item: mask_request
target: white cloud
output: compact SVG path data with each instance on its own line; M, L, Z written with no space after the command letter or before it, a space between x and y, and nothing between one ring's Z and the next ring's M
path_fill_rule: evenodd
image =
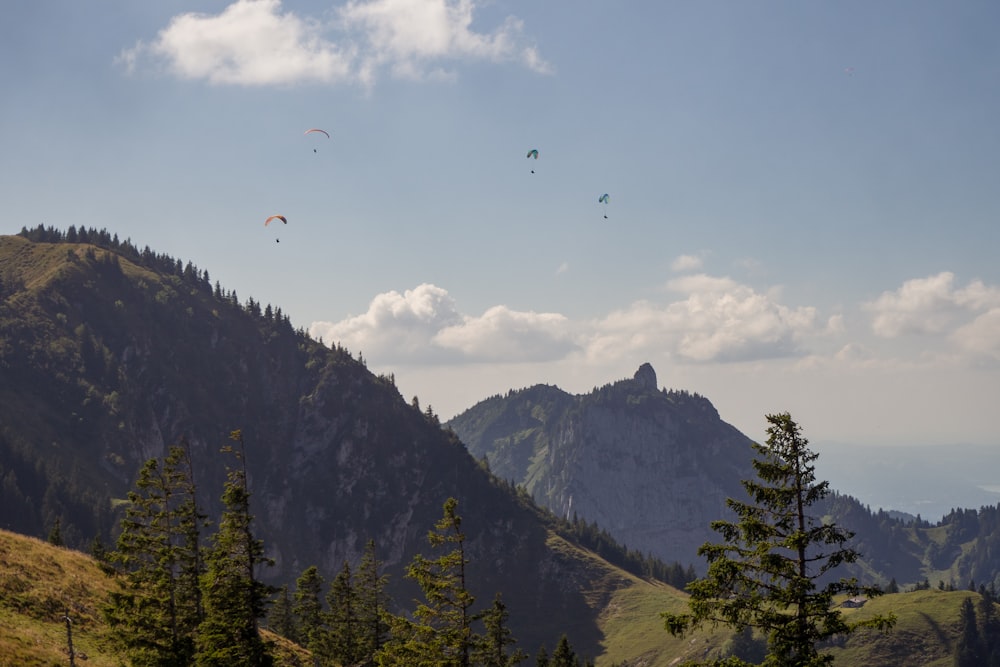
M430 361L442 356L443 351L433 344L434 337L443 329L463 322L447 290L428 284L423 284L402 294L394 291L377 295L371 302L367 313L336 322L314 322L310 328L310 334L330 342L338 342L352 351L358 351L371 358L377 358L380 363L415 360Z
M263 85L358 82L371 86L384 68L397 77L416 79L447 79L455 77L442 63L463 59L493 62L517 62L537 72L547 72L550 68L523 36L523 22L509 16L502 25L487 34L471 30L476 4L475 0L353 0L337 10L335 23L325 23L283 10L281 0L236 0L219 14L187 13L175 16L151 43L141 42L121 52L116 61L131 73L150 59L180 78L232 85Z
M690 255L683 255L676 258L671 265L671 270L675 272L687 272L701 269L703 263L701 257Z
M374 65L387 64L396 76L419 78L423 69L422 64L433 60L465 58L495 62L519 62L535 71L544 72L550 70L535 48L524 43L522 20L509 16L502 25L489 34L474 32L471 28L476 3L472 0L353 0L340 10L340 17L348 28L357 29L365 36L369 47L365 50L368 70Z
M958 289L954 288L955 276L950 272L943 272L936 275L907 281L897 290L884 292L874 301L864 304L863 308L873 313L872 327L875 334L885 338L894 338L907 334L942 334L951 330L959 319L990 307L1000 307L1000 289L986 286L981 281L974 281L964 288Z
M375 296L365 314L348 318L340 322L314 322L310 328L310 334L330 342L338 342L346 347L380 363L422 363L499 360L514 362L561 358L574 348L565 317L557 314L513 311L502 305L491 308L479 317L461 316L447 291L431 284L423 284L402 294L393 291Z
M1000 361L1000 308L993 308L977 317L971 322L957 329L952 336L953 340L962 348L974 354Z
M511 310L504 306L496 306L488 310L479 318L466 318L463 323L442 329L434 338L434 342L444 348L459 350L467 359L516 362L559 359L577 347L570 338L569 322L563 315L552 313L519 312Z
M815 326L815 308L790 308L733 280L698 274L670 281L670 290L684 294L683 299L665 304L641 301L596 321L571 321L562 314L516 311L502 305L490 308L477 317L462 314L446 290L426 283L401 294L394 291L376 296L366 313L336 323L315 322L309 332L329 342L338 342L380 364L486 361L517 363L528 361L558 361L578 352L589 360L658 355L696 363L741 361L801 355L798 342L804 335L822 333ZM827 333L836 333L840 322L835 318L827 323Z
M678 359L695 362L727 362L798 355L797 340L814 329L815 309L810 307L791 309L730 279L699 274L679 278L668 282L668 289L687 295L684 299L663 306L644 301L634 304L628 309L612 313L599 323L589 351L590 356L614 354L619 351L669 352Z
M141 43L119 56L119 60L132 70L144 55L164 62L171 73L183 79L202 79L214 84L267 85L307 82L337 82L351 79L352 48L345 49L323 39L321 24L302 19L291 12L283 12L280 0L237 0L217 15L186 13L174 17L151 44Z

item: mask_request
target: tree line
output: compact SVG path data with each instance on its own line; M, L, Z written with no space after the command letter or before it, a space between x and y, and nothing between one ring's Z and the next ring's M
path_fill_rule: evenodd
M259 624L266 619L269 629L309 650L317 667L368 666L511 667L527 660L508 626L509 613L499 592L487 607L474 611L475 596L466 586L465 534L455 498L445 501L443 515L428 534L429 547L440 554L433 559L417 554L405 573L419 585L424 597L410 613L392 614L374 542L370 540L355 571L347 561L328 586L318 568L310 565L297 580L294 592L265 585L258 576L258 568L273 564L265 555L263 542L254 535L242 432L237 430L223 451L232 457L222 493L223 510L212 535L205 536L211 523L197 505L194 468L186 442L170 447L166 457L149 459L141 469L124 514L114 550L100 554L103 568L119 583L102 609L115 644L133 667L227 667L233 665L268 667L274 664L273 643L264 640ZM576 655L564 634L550 654L541 646L534 660L538 667L590 667L593 663Z

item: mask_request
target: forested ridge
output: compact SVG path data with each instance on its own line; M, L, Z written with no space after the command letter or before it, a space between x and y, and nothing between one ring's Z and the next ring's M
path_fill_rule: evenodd
M372 376L361 359L335 343L330 348L295 327L280 308L237 298L194 265L138 247L105 231L38 227L0 242L0 526L86 551L113 551L133 486L145 461L166 456L173 445L186 442L198 473L198 505L218 523L226 506L219 492L227 482L226 458L218 450L235 428L247 434L247 472L264 553L276 565L261 570L263 584L289 590L310 567L331 586L346 564L355 575L370 542L377 548L394 614L406 614L421 585L404 574L417 555L430 553L425 534L439 517L444 499L455 497L469 532L470 587L477 600L473 614L487 613L498 591L523 650L556 649L564 625L553 621L566 611L567 645L582 657L600 655L595 610L613 593L588 589L594 581L550 545L554 534L635 576L683 587L696 576L691 562L666 562L615 540L603 526L572 514L540 510L524 486L492 471L493 463L469 456L455 433L443 429L431 405L402 399L391 376ZM975 591L990 596L997 589L1000 506L955 510L936 523L870 509L857 500L834 492L817 509L855 534L852 543L865 558L859 576L897 590ZM714 411L706 398L680 390L665 392L679 410ZM591 392L603 407L613 408L628 395L613 383ZM548 388L541 398L558 402L558 388ZM520 577L531 577L532 586L518 586Z

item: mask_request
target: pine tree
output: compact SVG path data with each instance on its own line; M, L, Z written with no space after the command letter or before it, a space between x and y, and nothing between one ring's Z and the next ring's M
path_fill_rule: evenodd
M977 604L977 608L980 625L980 634L983 651L983 667L1000 667L1000 620L997 616L992 596L987 594L981 596ZM984 593L986 588L982 587Z
M894 624L894 617L876 616L851 625L832 604L834 595L844 592L855 596L861 591L853 579L841 579L818 589L818 580L841 564L855 562L859 554L845 545L853 534L807 513L810 507L828 494L828 482L816 482L813 463L819 455L810 451L800 429L787 413L767 416L769 437L765 445L752 444L759 457L752 462L759 479L743 481L751 502L729 499L726 504L737 514L738 522L718 520L711 527L722 535L724 544L705 543L698 551L709 563L707 576L690 583L689 614L662 613L667 629L677 636L706 622L726 624L739 633L749 626L767 634L768 654L764 664L787 667L812 667L832 663L832 656L819 654L817 644L835 635L846 635L863 626L887 631ZM878 589L865 588L866 595L879 595Z
M549 667L578 667L577 657L570 644L567 635L563 634L560 639L549 661Z
M509 613L502 600L501 593L496 593L492 606L479 615L485 625L485 632L478 640L473 654L474 664L484 667L510 667L523 661L528 657L518 649L512 654L508 654L508 648L517 643L508 625Z
M201 570L199 536L204 517L197 508L195 487L186 447L173 446L163 461L151 459L141 468L135 490L129 493L129 501L115 551L108 557L121 574L120 589L112 592L104 609L104 614L118 643L125 647L132 665L167 666L190 664L194 650L194 632L201 618L201 609L198 576Z
M235 454L240 465L229 470L222 497L224 510L207 557L207 569L202 579L205 608L205 617L198 630L196 664L200 667L227 667L234 665L249 667L269 667L272 663L269 649L260 636L258 622L265 615L267 602L273 590L256 579L255 570L260 565L270 565L271 561L265 557L263 543L253 535L245 460L245 449L242 431L231 432L230 438L239 443L239 450L234 452L231 446L222 450Z
M283 585L278 590L267 616L269 629L281 636L294 642L299 643L298 633L292 608L291 598L287 585Z
M418 604L411 621L399 618L393 618L393 641L384 646L377 656L377 663L383 667L395 666L418 667L469 667L472 641L470 609L475 599L466 588L465 575L466 559L464 549L465 534L461 531L461 517L456 513L457 501L450 497L445 503L443 516L427 536L431 547L453 546L450 551L433 560L429 560L418 554L407 568L407 576L417 581L423 592L426 602Z
M357 592L353 586L349 563L345 561L341 570L332 583L327 599L329 609L327 624L329 629L327 645L323 653L329 656L332 664L354 665L362 660L362 652L360 642L362 629L358 615L359 609Z
M359 632L358 636L359 648L357 659L364 664L374 664L373 659L384 643L389 629L385 619L389 600L384 590L387 582L387 576L379 574L379 564L377 558L375 541L370 539L367 543L356 573L353 589L356 593L356 603Z
M324 582L316 566L309 566L296 581L296 590L294 595L293 612L296 622L300 642L314 653L323 644L324 622L324 614L321 597Z
M962 602L960 609L960 634L956 644L954 659L955 667L981 667L986 664L984 659L982 643L977 624L975 609L971 599L967 597Z

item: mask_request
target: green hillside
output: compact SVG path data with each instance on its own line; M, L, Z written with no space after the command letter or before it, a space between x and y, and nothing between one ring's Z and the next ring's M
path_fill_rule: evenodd
M77 664L95 667L118 667L121 658L110 645L99 607L114 583L88 555L0 529L0 667L46 667L68 664L66 625L63 619L68 610L73 622L73 644L78 656ZM683 611L685 594L663 584L645 581L608 565L605 561L552 534L547 543L558 559L575 562L574 571L584 576L583 602L599 612L600 653L595 660L596 667L622 666L671 667L686 660L722 656L733 633L725 628L708 629L683 638L672 638L664 629L659 614L663 611ZM950 667L959 629L959 607L970 596L978 605L980 594L967 591L922 590L883 596L869 601L860 609L843 609L844 614L859 618L892 612L898 617L895 629L887 635L865 631L828 648L838 667ZM267 632L267 639L276 642L277 667L309 664L307 651ZM522 646L533 657L536 647ZM533 665L533 658L522 664Z
M38 539L0 530L0 667L55 667L69 664L68 640L65 617L68 613L72 623L72 640L77 664L92 667L120 667L124 659L110 646L108 629L101 614L101 607L107 595L115 586L115 582L102 571L94 559L80 552L54 546ZM275 642L276 667L300 667L307 664L308 652L266 631L264 639Z

